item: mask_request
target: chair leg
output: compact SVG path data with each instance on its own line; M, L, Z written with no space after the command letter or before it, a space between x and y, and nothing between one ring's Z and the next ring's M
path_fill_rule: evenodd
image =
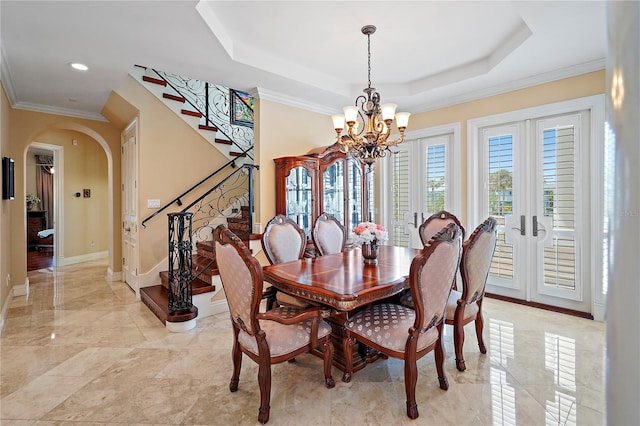
M449 385L444 368L444 362L445 356L444 343L442 338L443 326L442 322L437 326L439 331L438 341L435 347L435 360L438 377L440 388L444 390L448 390Z
M355 339L351 337L348 331L347 331L343 341L343 351L345 359L345 370L342 381L348 384L351 380L353 369L353 365L352 358L353 356L352 347L355 343Z
M478 341L479 349L482 354L486 354L486 347L483 340L483 325L484 325L482 313L481 309L480 309L477 314L475 321L476 334L477 336Z
M414 351L405 351L404 370L407 416L412 419L416 419L419 415L416 399L416 392L415 392L417 381L417 363L415 349L414 347Z
M464 331L464 324L463 320L464 312L464 306L459 305L456 310L454 318L454 344L456 364L456 368L460 371L466 371L466 366L463 353L463 347L465 338Z
M333 356L333 345L331 341L328 335L323 346L324 358L324 368L325 384L328 389L335 387L335 382L333 378L331 373Z
M258 371L258 380L260 392L260 405L258 417L258 421L263 424L268 423L270 412L270 401L271 379L271 362L270 355L266 339L263 335L258 344L258 351L260 355Z
M241 369L242 361L242 353L238 341L238 336L239 330L234 326L234 341L232 349L232 354L233 368L232 377L230 383L229 388L231 392L235 392L238 390L239 382L239 378Z

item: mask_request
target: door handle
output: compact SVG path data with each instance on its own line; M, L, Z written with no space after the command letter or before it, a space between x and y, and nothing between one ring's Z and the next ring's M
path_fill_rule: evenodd
M414 228L416 228L418 227L417 220L417 212L413 212L414 222L412 222L406 223L409 225L414 225Z
M526 217L523 215L521 215L520 218L520 228L514 227L512 227L512 230L516 230L520 231L520 235L522 236L526 235Z
M533 236L538 236L539 232L545 232L546 234L546 230L542 224L537 221L537 216L533 216L532 221L533 228L532 231Z

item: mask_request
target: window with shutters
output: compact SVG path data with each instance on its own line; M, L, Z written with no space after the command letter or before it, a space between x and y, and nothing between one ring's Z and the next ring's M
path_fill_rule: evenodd
M424 188L425 192L425 202L427 212L431 214L440 211L445 210L446 202L447 185L446 178L446 149L445 144L428 145L426 152L425 170L424 174L426 181Z
M392 156L393 166L393 206L392 210L393 230L391 234L393 241L393 245L405 247L409 245L409 237L405 231L404 217L410 211L410 201L409 170L409 151L400 151Z
M543 151L543 197L544 215L550 218L554 232L552 246L544 248L544 286L562 287L571 289L575 288L576 258L575 235L575 167L574 126L568 126L561 128L544 129L542 145Z
M513 278L513 246L505 241L505 219L513 214L513 137L510 133L491 137L488 140L488 170L489 174L488 181L488 215L496 219L499 226L498 237L490 270L490 274L503 278Z

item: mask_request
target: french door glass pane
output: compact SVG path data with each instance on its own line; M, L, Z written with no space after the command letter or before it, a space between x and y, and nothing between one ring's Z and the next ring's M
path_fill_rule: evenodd
M424 175L426 180L424 199L426 200L426 211L429 215L445 209L446 202L445 197L446 192L445 169L446 162L445 153L445 144L432 145L427 147Z
M513 245L505 242L505 218L513 215L513 136L508 134L490 137L488 143L488 168L489 172L488 183L488 214L496 219L499 226L497 236L497 242L490 270L491 275L502 278L513 278Z
M576 283L576 265L575 222L575 166L574 126L548 129L543 130L543 196L544 216L551 218L553 229L553 245L544 248L544 285L574 290Z
M393 162L393 202L393 238L392 245L407 247L409 246L409 236L405 232L405 228L404 219L406 214L408 214L411 200L410 201L409 162L409 152L403 150L392 156Z

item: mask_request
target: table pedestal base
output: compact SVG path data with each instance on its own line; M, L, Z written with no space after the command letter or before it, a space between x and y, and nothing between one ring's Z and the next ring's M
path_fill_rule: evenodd
M387 359L387 356L363 344L356 342L352 347L352 372L346 372L346 361L343 345L346 336L344 324L348 318L345 312L333 312L328 321L332 328L331 339L334 348L333 365L343 372L342 380L348 383L351 379L351 374L362 369L367 365L381 358ZM324 353L319 349L313 349L313 354L322 358Z

